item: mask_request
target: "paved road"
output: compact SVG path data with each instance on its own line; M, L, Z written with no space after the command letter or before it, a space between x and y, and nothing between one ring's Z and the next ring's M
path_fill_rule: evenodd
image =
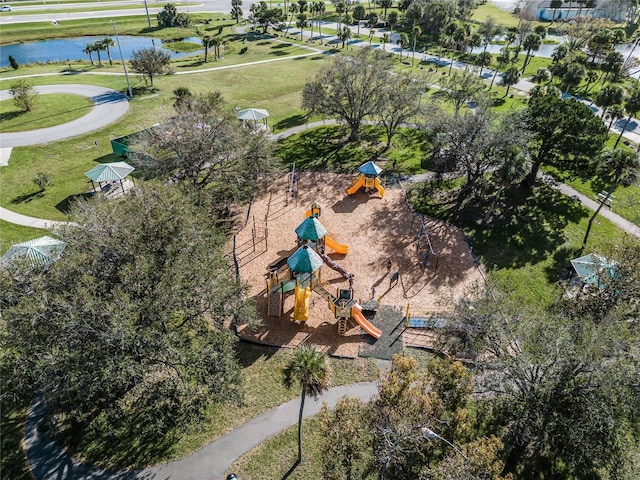
M75 460L45 434L38 433L38 425L46 416L46 407L41 400L34 400L27 415L25 434L25 444L28 460L35 478L40 480L202 480L223 479L225 473L234 461L272 436L297 423L299 407L299 398L272 409L254 418L217 440L209 444L185 459L137 471L124 472L103 470ZM368 402L377 392L377 382L363 382L355 384L332 388L316 400L308 399L305 403L304 418L318 414L324 402L333 407L342 396L357 397Z
M76 84L60 84L34 87L38 93L46 94L55 93L62 93L82 95L90 98L95 105L89 113L73 121L52 127L35 130L11 133L0 133L0 148L36 145L64 139L83 134L99 129L115 121L125 114L129 106L128 100L126 96L112 89L96 86ZM0 95L0 101L12 98L8 90L1 90Z

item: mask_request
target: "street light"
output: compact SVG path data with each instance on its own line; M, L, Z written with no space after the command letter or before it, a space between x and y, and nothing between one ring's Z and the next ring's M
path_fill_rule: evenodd
M439 435L432 430L425 426L420 428L422 433L423 437L431 439L438 439L444 442L451 447L457 452L461 454L465 458L467 458L462 451L458 448L452 443L443 437Z
M129 99L133 97L132 91L128 75L124 58L118 36L115 23L111 20L108 21L113 25L114 33L119 51L122 63L127 85Z
M151 24L148 7L147 0L144 0L144 3L146 14L148 25L149 28L151 28Z

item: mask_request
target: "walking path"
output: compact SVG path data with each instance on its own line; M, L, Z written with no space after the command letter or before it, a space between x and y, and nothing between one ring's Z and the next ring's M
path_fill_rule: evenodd
M134 471L112 471L101 469L79 461L70 456L66 451L46 434L38 431L38 426L47 416L46 406L40 398L32 403L27 414L24 442L29 463L36 480L202 480L223 479L225 473L237 459L269 438L297 423L300 399L296 399L274 408L250 420L219 439L207 445L187 458L165 464ZM319 413L324 401L332 408L341 397L347 396L368 401L377 393L377 382L364 382L331 388L317 399L310 398L305 402L304 419Z

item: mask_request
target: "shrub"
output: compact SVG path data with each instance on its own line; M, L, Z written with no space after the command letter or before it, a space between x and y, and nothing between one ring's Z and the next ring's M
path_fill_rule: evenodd
M45 189L52 185L52 182L50 174L46 172L39 172L33 177L32 181L35 185L39 187L41 192L47 190Z
M13 56L9 55L8 59L11 67L15 70L19 69L19 65L15 58Z

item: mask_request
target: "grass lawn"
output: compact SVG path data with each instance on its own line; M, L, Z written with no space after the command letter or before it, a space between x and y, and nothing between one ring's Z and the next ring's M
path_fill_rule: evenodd
M305 113L300 107L300 93L306 80L323 64L322 57L306 57L301 59L246 66L236 69L228 69L189 75L176 75L161 77L155 83L156 91L136 95L126 115L116 123L96 132L63 141L45 145L14 148L8 166L0 168L0 204L16 212L35 217L65 221L69 202L92 187L84 174L97 164L120 160L111 153L110 140L148 127L163 120L172 114L172 93L177 87L186 86L194 93L220 90L230 107L249 108L265 108L270 112L269 124L277 131L308 122ZM124 90L124 77L90 75L82 78L82 82ZM31 180L36 173L42 171L49 173L54 184L41 195ZM76 83L80 81L77 76L33 77L33 84ZM288 71L285 79L280 75L283 70Z
M53 13L58 14L63 14L77 12L87 12L111 10L116 10L137 9L141 7L138 5L125 4L116 6L100 6L100 3L96 6L76 7L69 6L68 8L56 9L46 8L46 2L41 9L33 10L32 9L23 11L17 10L15 8L10 12L2 13L1 15L21 16L22 15L49 14ZM150 8L164 7L164 3L157 3L147 2L147 6ZM16 4L14 1L14 8Z
M96 456L104 460L106 466L144 466L180 458L189 455L208 443L223 435L239 425L271 408L286 402L299 396L299 390L295 388L288 390L282 384L281 370L288 358L289 350L260 346L242 342L237 347L240 363L242 365L245 396L243 403L238 406L213 404L206 413L206 419L192 428L179 433L175 441L163 451L152 445L136 444L127 442L117 445L106 445L98 441L81 446L80 456ZM371 359L348 359L330 358L332 370L332 386L377 379L378 371L375 361Z
M74 120L88 113L93 105L90 99L81 95L67 94L47 94L37 96L31 111L25 112L14 105L13 99L3 100L0 104L0 131L5 132L17 132L50 127Z
M11 245L49 234L48 230L45 230L17 225L1 220L0 221L0 256L4 254Z

